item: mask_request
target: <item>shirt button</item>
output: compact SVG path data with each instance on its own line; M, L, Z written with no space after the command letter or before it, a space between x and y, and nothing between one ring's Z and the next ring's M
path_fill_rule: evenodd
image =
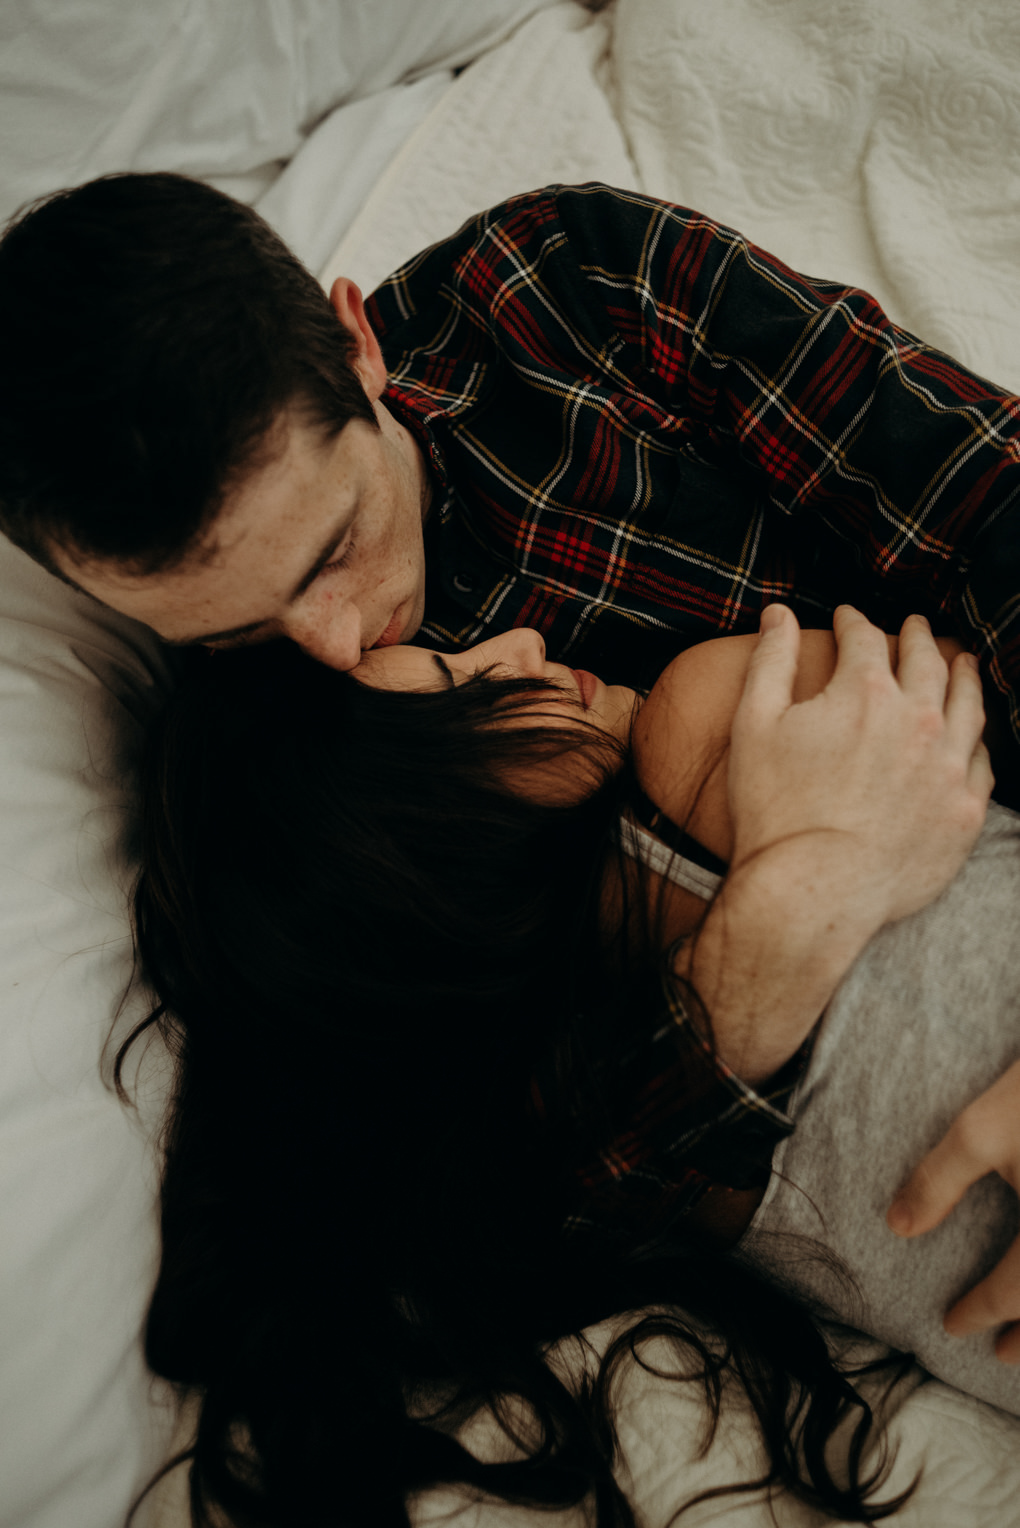
M464 594L469 594L473 592L475 587L475 581L473 577L465 573L455 573L452 580L454 589L458 592Z

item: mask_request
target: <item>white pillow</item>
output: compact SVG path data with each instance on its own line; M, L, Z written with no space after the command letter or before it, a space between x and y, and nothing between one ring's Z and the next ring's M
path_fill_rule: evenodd
M31 6L0 6L0 222L29 198L115 170L174 170L220 181L291 158L309 129L335 106L432 71L460 66L507 34L515 24L555 0L244 0L103 0L83 8L79 0L35 0Z
M132 969L127 893L131 872L123 845L130 802L124 773L143 718L170 677L153 634L60 584L0 537L0 1282L0 1524L28 1528L115 1528L165 1453L171 1414L143 1364L140 1336L157 1260L156 1171L149 1141L162 1109L168 1068L157 1047L149 1047L141 1117L126 1109L100 1076L100 1061ZM117 1022L121 1036L145 1008L138 993Z

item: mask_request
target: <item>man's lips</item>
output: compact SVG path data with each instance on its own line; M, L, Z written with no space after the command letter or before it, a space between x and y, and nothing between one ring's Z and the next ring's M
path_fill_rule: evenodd
M374 649L384 648L399 643L403 628L402 606L393 615L389 623L379 638L372 645Z

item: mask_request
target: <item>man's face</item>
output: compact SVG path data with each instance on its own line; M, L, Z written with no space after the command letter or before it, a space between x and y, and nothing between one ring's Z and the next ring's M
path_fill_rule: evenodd
M205 536L180 566L141 577L114 560L75 561L58 549L56 555L63 572L108 606L149 625L169 643L224 647L288 636L314 657L338 669L354 668L367 648L409 640L423 618L425 576L423 522L429 499L429 480L422 455L410 433L376 400L379 431L355 418L331 440L296 414L282 416L273 445L283 445L268 464L254 469L230 494Z
M343 276L334 283L329 299L354 344L352 360L381 428L354 418L331 440L294 410L281 415L267 443L266 464L251 470L229 494L211 526L178 567L140 577L114 559L78 561L57 547L51 553L67 577L110 607L147 624L171 644L227 647L286 636L322 662L341 670L356 667L365 649L409 640L423 619L425 575L423 529L431 488L425 461L413 437L380 402L387 380L383 357L356 284Z

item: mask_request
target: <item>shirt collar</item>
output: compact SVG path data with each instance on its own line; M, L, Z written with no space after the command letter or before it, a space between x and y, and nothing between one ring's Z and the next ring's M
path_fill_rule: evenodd
M390 381L380 400L410 432L418 445L433 476L434 484L433 507L442 501L448 493L449 483L445 457L430 421L443 416L443 410L437 406L435 399L424 390Z

